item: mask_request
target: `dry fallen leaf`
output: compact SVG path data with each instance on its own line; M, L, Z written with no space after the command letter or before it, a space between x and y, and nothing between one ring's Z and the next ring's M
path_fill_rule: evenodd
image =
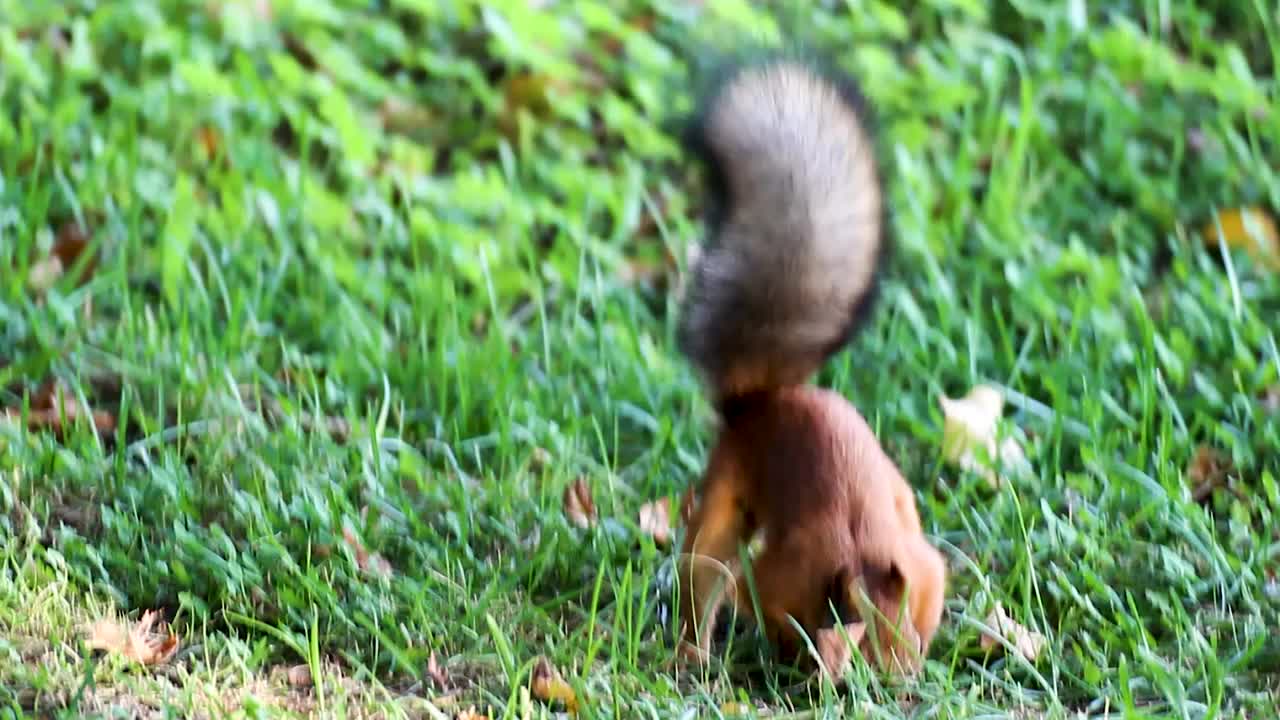
M448 680L447 676L438 663L436 655L433 650L429 656L427 667L428 676L442 689L448 687Z
M584 478L579 477L565 489L563 500L564 512L572 524L584 529L592 527L596 521L596 510L592 497L591 491Z
M89 244L89 238L77 222L69 221L62 224L51 248L49 255L32 263L28 270L28 287L37 296L42 295L54 286L69 269L71 269ZM78 284L83 284L91 275L96 265L96 257L91 257L78 279Z
M28 268L28 286L35 294L42 294L48 291L64 273L65 267L59 258L55 255L51 255L34 263Z
M1243 248L1251 257L1272 269L1280 269L1280 235L1272 218L1266 211L1260 208L1241 208L1220 211L1217 216L1217 221L1211 220L1202 228L1202 235L1209 248L1217 248L1219 240L1219 224L1221 227L1222 238L1229 248Z
M298 664L289 668L287 672L287 679L290 686L297 687L310 687L313 683L313 678L311 668L305 664Z
M994 451L994 438L1003 407L1003 397L997 389L986 385L977 385L967 395L956 400L944 395L940 397L940 403L945 417L943 447L944 458L956 463L976 446L990 443Z
M550 463L552 459L550 452L541 447L535 447L530 458L530 469L535 472L539 472L545 469Z
M1044 635L1029 629L1009 617L1001 604L998 602L986 619L986 625L1001 637L1012 643L1020 654L1030 662L1035 662L1048 642ZM990 650L995 647L1003 647L998 638L984 631L980 643L983 650Z
M159 618L159 612L149 610L144 612L141 619L131 627L126 627L114 618L103 619L96 622L91 626L87 643L89 648L103 650L109 653L116 654L144 665L154 665L166 662L177 652L179 645L179 638L171 633L154 632L152 628Z
M45 382L32 396L27 419L28 428L32 430L50 429L59 436L65 431L64 419L66 424L72 424L82 415L90 418L96 430L101 433L109 433L115 430L116 424L115 416L105 411L87 410L65 384L56 379ZM20 418L22 411L18 408L8 408L4 410L5 416L14 419Z
M671 529L669 513L669 499L664 497L656 501L644 504L639 511L639 526L641 531L653 538L656 545L663 546L669 544L671 537Z
M344 418L336 416L316 416L309 412L300 412L292 416L304 430L310 431L323 430L336 442L343 443L351 437L351 426ZM273 422L281 423L289 420L291 416L286 410L281 401L273 397L265 397L262 402L262 408ZM242 388L242 394L251 398L255 393L251 387Z
M433 697L429 701L431 706L441 711L446 711L459 705L459 697L457 693L447 693L445 694Z
M196 132L198 142L203 149L206 155L205 160L212 160L217 157L222 143L220 134L216 128L208 125L203 125Z
M534 73L519 73L509 77L504 84L503 90L504 98L504 110L498 119L498 127L509 139L513 139L518 135L520 115L522 108L535 118L544 117L551 109L550 91L555 82L549 75Z
M629 31L644 34L652 34L656 21L656 16L651 10L628 18L625 24ZM609 55L617 55L625 51L625 37L622 33L611 32L598 39L601 49Z
M984 448L990 461L1006 468L1023 467L1026 461L1025 453L1016 438L1008 437L998 443L997 438L1004 400L998 389L987 385L977 385L963 398L954 399L942 394L939 399L944 414L943 451L944 458L962 469L976 472L984 477L993 488L999 485L1000 477L995 470L978 460L977 448Z
M577 699L573 689L561 676L547 658L539 657L534 666L530 683L533 696L547 703L558 701L564 704L565 708L572 714L577 714Z
M391 133L411 136L437 125L438 121L431 110L406 98L395 96L388 96L378 109L378 115L385 129Z
M1229 483L1229 478L1235 471L1230 459L1220 452L1206 445L1200 445L1187 467L1186 476L1192 487L1192 497L1198 504L1208 500L1216 489L1227 487Z
M60 226L52 252L62 259L64 263L69 265L75 262L84 251L90 243L90 239L86 234L84 229L76 220L69 220Z
M481 714L475 710L474 706L472 706L465 710L464 710L457 714L456 720L489 720L487 715Z
M352 549L356 557L356 562L359 569L377 575L386 577L392 574L391 563L377 553L371 553L366 549L352 530L344 525L343 532L344 540Z

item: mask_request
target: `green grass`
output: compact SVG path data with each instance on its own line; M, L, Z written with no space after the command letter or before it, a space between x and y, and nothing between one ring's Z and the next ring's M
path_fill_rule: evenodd
M920 1L904 12L885 2L812 3L768 14L743 2L553 3L536 12L518 2L281 0L0 3L0 405L23 411L39 383L53 377L119 424L101 437L81 422L63 436L0 424L0 714L228 711L247 717L289 709L435 718L424 701L449 693L498 717L535 717L520 698L536 656L547 655L577 690L586 717L713 717L728 700L823 718L875 704L875 717L1275 717L1280 698L1280 416L1260 399L1280 382L1280 275L1243 253L1198 238L1220 208L1280 209L1280 17L1268 3ZM820 377L861 407L915 486L926 528L951 561L947 613L924 675L908 684L861 675L844 695L797 679L744 634L704 676L671 670L671 551L637 532L640 504L678 495L699 473L713 426L704 394L673 344L675 270L700 231L698 174L676 150L668 123L686 108L696 49L794 38L832 51L880 107L898 251L875 322ZM941 462L941 393L957 396L979 381L1004 386L1035 472L996 489ZM142 672L83 648L82 624L108 610L164 609L185 647L170 666ZM994 599L1050 641L1036 665L980 650L980 627ZM58 231L71 222L88 231L97 266L41 292L38 272ZM1236 468L1232 485L1197 503L1184 471L1200 445L1218 449ZM565 520L560 495L577 476L589 481L602 522L587 532ZM359 570L345 528L391 564L388 578ZM319 689L289 689L280 668L323 664ZM433 651L454 685L440 690L425 670Z

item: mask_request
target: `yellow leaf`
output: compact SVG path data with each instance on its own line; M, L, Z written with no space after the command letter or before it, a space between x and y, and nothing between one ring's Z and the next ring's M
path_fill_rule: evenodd
M559 673L546 657L539 657L533 670L531 682L531 689L534 696L545 702L561 702L570 713L577 715L577 701L575 692L569 684L563 680Z
M1221 236L1229 248L1242 248L1255 260L1272 269L1280 269L1280 235L1272 218L1266 211L1259 208L1241 208L1219 211L1216 222L1211 220L1203 227L1202 234L1209 248L1216 248L1219 241L1219 225L1221 228Z
M963 398L955 399L942 395L939 399L944 416L943 449L944 459L964 470L973 471L983 476L992 487L999 486L1000 478L994 469L979 461L978 449L983 447L989 460L1007 468L1023 467L1026 462L1025 453L1016 439L1009 437L998 443L997 436L1004 400L998 389L987 385L977 385Z
M504 110L498 119L499 129L510 139L514 139L518 133L519 116L522 110L529 113L533 118L541 118L549 114L551 107L551 92L556 83L549 75L533 73L520 73L508 77L504 84Z
M973 387L966 396L955 400L944 395L939 398L945 419L943 443L944 458L956 463L975 446L991 443L994 455L994 438L1003 407L1003 397L995 388L983 385Z
M152 629L159 617L157 612L149 610L144 612L142 618L131 627L127 627L113 618L99 620L91 626L87 643L88 647L119 655L144 665L154 665L166 662L177 652L180 643L178 637L171 633L156 633Z

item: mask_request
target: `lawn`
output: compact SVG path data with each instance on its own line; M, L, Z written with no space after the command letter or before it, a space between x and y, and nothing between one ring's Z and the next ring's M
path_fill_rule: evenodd
M0 716L364 716L548 718L567 709L528 690L541 658L572 688L579 717L1090 717L1271 718L1280 704L1280 243L1271 217L1280 210L1280 13L1268 2L945 0L788 3L416 0L137 0L133 2L0 0L0 409L0 604ZM703 673L673 667L672 544L658 543L640 522L641 507L666 498L673 510L702 467L715 423L703 389L673 342L679 291L702 226L702 177L674 140L696 74L709 51L797 41L823 50L860 78L879 113L896 244L879 308L859 339L818 377L860 407L914 487L927 533L948 559L951 577L943 626L919 678L878 677L856 664L843 691L775 663L745 625ZM1021 443L1028 465L993 482L943 455L944 403L985 383L1005 397L1001 434ZM93 622L136 622L150 609L174 637L147 666L89 645ZM1033 659L981 640L995 604L1046 642ZM590 494L590 523L565 508L566 489Z

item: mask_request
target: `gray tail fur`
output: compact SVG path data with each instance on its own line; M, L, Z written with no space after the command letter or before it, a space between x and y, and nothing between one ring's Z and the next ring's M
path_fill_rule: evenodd
M724 69L703 99L687 132L686 143L708 169L711 199L708 239L691 275L678 332L679 346L724 400L734 396L803 382L851 340L875 301L878 272L888 244L882 182L871 114L854 80L816 61L777 54Z

